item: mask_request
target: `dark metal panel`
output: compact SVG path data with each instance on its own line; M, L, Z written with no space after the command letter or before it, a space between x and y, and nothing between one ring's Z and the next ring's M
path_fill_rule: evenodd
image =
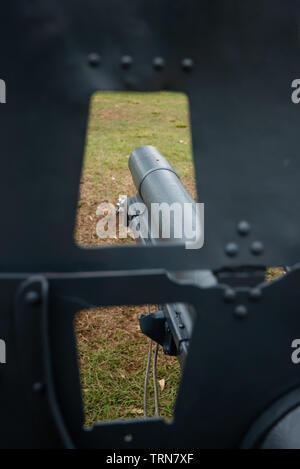
M300 385L298 368L291 362L291 344L299 329L298 313L299 295L299 270L295 270L277 282L261 286L262 297L251 295L247 289L238 289L236 298L229 302L222 287L203 289L193 286L183 285L161 274L150 274L146 272L142 275L128 273L49 275L48 280L51 286L52 298L49 320L51 335L51 346L56 394L66 422L76 446L121 448L132 447L237 447L253 421L273 402L281 396ZM178 396L174 421L168 424L158 420L151 422L142 421L100 424L85 433L81 427L80 407L75 405L79 391L78 386L72 377L70 387L69 375L75 376L73 370L70 374L67 369L74 366L73 352L66 354L66 349L72 349L70 338L71 317L81 308L96 305L131 304L143 304L148 302L161 303L188 302L195 307L197 318ZM123 440L128 433L133 435L132 444ZM115 284L119 285L119 296L115 297ZM241 304L245 308L241 315ZM148 290L151 283L153 291Z
M273 403L263 412L250 428L243 440L241 447L243 449L259 448L266 449L297 449L300 443L299 434L299 425L300 421L299 416L299 388L297 388L282 396Z
M0 373L1 429L1 446L61 446L57 431L36 414L36 395L30 393L30 381L22 376L22 369L41 344L35 340L26 347L26 339L31 330L35 339L39 337L39 322L21 296L14 307L18 285L27 275L10 275L6 272L80 272L67 274L46 274L50 288L49 329L43 340L49 339L53 370L53 389L64 420L76 445L90 447L237 447L249 427L271 402L300 385L299 372L290 360L290 345L299 328L299 269L274 284L263 286L261 296L239 287L235 297L227 298L222 287L203 289L178 283L162 271L148 273L140 269L188 270L198 268L219 268L243 265L293 264L300 258L299 237L299 205L298 108L290 102L290 82L299 76L299 0L267 0L247 2L195 0L133 1L126 5L120 0L87 1L71 0L31 2L18 0L2 6L0 21L1 77L7 81L7 104L0 106L1 171L0 176L1 241L0 256L1 284L1 332L9 345L9 361ZM126 247L82 250L74 245L73 235L90 95L95 90L154 90L166 89L186 91L190 99L194 155L199 201L206 203L206 240L204 248L196 252L174 247ZM190 302L198 316L172 423L155 420L104 424L86 432L82 431L82 413L72 320L78 308L96 305ZM165 59L165 68L158 70L152 60L159 55ZM41 366L39 357L30 369L35 377ZM238 225L243 219L250 228L248 235ZM41 405L42 412L54 414L53 407ZM125 433L133 434L132 444L124 440ZM120 287L116 299L116 283Z
M291 362L291 344L294 338L299 335L299 268L276 282L261 286L261 296L252 294L245 288L238 288L236 298L229 300L223 287L202 288L183 284L161 273L117 273L47 274L51 295L49 306L49 344L45 346L45 335L41 335L43 351L48 348L51 355L52 381L46 380L45 398L53 392L67 429L75 446L121 448L152 447L178 448L183 447L237 447L256 418L278 398L300 385L298 368ZM174 421L169 424L160 420L114 422L99 425L88 431L82 429L83 422L78 375L72 326L73 317L80 309L100 305L129 304L144 304L149 302L160 303L189 303L194 306L197 317L176 405ZM19 290L15 321L11 323L13 304L16 288L21 280L20 276L12 276L6 280L1 278L2 286L6 285L1 294L1 302L8 312L4 324L11 324L5 335L11 348L9 364L3 370L0 392L1 410L1 446L59 446L58 433L44 422L49 411L57 425L53 407L41 407L43 414L33 419L40 395L33 391L30 376L39 377L39 353L30 363L38 344L40 321L42 315L39 304L32 303L29 293L38 281L34 277ZM133 436L130 445L124 437L129 434ZM33 340L27 344L28 335L31 331ZM116 283L119 291L118 299L115 295ZM28 371L23 375L20 371L26 366ZM35 311L37 320L33 321ZM153 290L148 289L151 283Z
M43 377L44 368L41 362L41 345L42 339L41 335L40 322L36 320L40 313L39 308L32 311L30 305L22 298L17 297L16 292L20 286L22 278L13 277L4 279L2 275L0 294L1 311L0 324L1 336L7 344L7 363L0 366L0 411L1 415L0 438L0 448L39 448L60 447L61 443L54 428L46 402L46 396L42 387L36 386Z
M298 407L294 409L283 418L271 431L266 437L261 446L261 449L271 449L300 450L300 440L299 436L300 432L300 408Z
M298 148L298 108L290 102L291 81L299 75L299 51L298 28L300 10L298 1L269 0L249 2L194 0L129 2L125 7L123 1L68 1L44 1L37 3L19 1L3 5L1 17L2 76L7 82L8 103L0 107L0 131L2 166L0 192L2 218L5 222L1 234L1 270L12 271L136 269L164 267L170 269L214 268L239 265L291 264L299 260L299 200L297 196L299 167ZM87 120L89 95L96 90L155 90L164 88L186 91L190 97L194 153L199 200L205 203L205 246L197 253L174 247L122 247L91 251L77 248L72 240ZM236 228L241 219L252 224L249 237L239 237ZM225 254L226 245L233 242L239 245L238 255L232 259ZM165 58L165 67L160 71L154 68L153 59L158 56ZM125 54L133 56L131 65L122 59ZM91 53L101 55L99 63ZM188 61L181 61L190 56L196 65Z

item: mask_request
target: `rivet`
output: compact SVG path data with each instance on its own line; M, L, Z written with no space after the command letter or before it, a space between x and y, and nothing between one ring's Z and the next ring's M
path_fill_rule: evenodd
M101 62L101 58L99 54L97 53L90 53L88 56L88 61L89 65L93 67L97 67Z
M249 293L249 298L254 301L258 301L262 296L262 292L260 288L256 287L257 288L253 288Z
M224 293L224 300L227 302L233 302L236 298L236 292L231 288L227 288Z
M252 243L251 247L251 251L253 255L257 256L262 255L263 251L264 251L264 247L263 243L259 241L256 241Z
M37 305L40 301L41 298L39 293L37 291L31 290L32 291L28 291L25 296L25 302L29 305Z
M230 257L235 257L238 253L239 247L236 243L232 242L230 243L228 243L225 249L226 254Z
M160 71L165 67L165 60L161 57L155 57L153 60L153 66L155 70Z
M237 318L242 319L246 317L248 313L247 307L243 305L239 305L235 308L234 313L234 314Z
M249 223L250 222L244 221L240 221L238 224L237 229L238 233L242 236L245 236L249 234L251 227Z
M127 444L128 443L132 442L133 439L133 435L131 434L127 434L124 436L124 440Z
M33 385L32 390L33 388L33 392L37 393L41 393L40 394L44 392L45 388L45 387L44 383L40 382L35 382Z
M133 58L129 55L124 55L121 59L121 66L123 69L127 69L131 68L131 67L133 63Z
M184 58L181 64L183 71L188 72L190 72L194 67L194 61L190 58Z

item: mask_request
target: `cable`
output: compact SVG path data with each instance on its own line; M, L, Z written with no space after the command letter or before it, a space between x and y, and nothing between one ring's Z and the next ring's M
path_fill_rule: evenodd
M151 360L152 352L152 341L150 338L149 345L148 357L147 361L145 378L144 387L144 417L148 417L147 409L148 399L148 389L149 377Z
M159 397L158 390L156 373L157 363L157 359L159 347L159 345L160 344L156 343L155 352L154 352L153 371L153 384L154 388L155 408L155 416L159 417L160 414L159 409Z
M152 354L152 350L153 342L150 338L149 344L148 355L146 369L144 385L144 417L148 417L148 387L149 381L150 369ZM157 417L160 415L159 408L159 396L157 382L157 376L156 372L157 368L157 359L159 348L158 342L155 347L154 353L153 368L153 384L154 388L155 410L155 414ZM150 305L147 305L148 310L148 314L151 314Z

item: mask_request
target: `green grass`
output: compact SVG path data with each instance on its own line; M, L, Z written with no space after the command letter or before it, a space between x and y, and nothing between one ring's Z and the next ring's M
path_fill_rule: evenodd
M101 348L93 348L89 345L80 346L80 355L85 364L82 373L82 385L85 403L86 419L86 425L91 425L95 421L143 417L143 391L146 363L146 358L144 346L145 339L141 338L138 342L128 341L128 337L120 332L116 342L112 344L109 340L103 339ZM178 365L173 361L165 359L160 362L158 372L158 379L164 378L167 382L166 388L160 392L160 411L162 416L169 419L173 414L173 405L175 400L179 375ZM153 381L149 379L149 414L154 415ZM139 364L135 363L137 353L139 357Z
M167 157L178 173L182 178L190 179L193 184L193 167L191 155L191 138L189 128L188 104L186 96L180 93L159 92L155 93L107 93L97 93L93 96L90 115L84 170L93 175L95 187L101 192L104 179L113 176L120 182L120 175L126 178L130 176L128 170L128 157L135 148L142 145L155 145L163 155ZM114 183L110 189L110 194L113 198L118 195L118 184Z
M80 364L82 392L86 415L86 425L89 426L98 421L119 419L143 417L143 392L149 340L139 331L138 316L146 311L145 306L138 307L132 306L122 306L83 311L77 315L76 322L77 339ZM173 415L173 411L180 375L180 367L175 357L166 357L160 349L157 366L157 381L164 380L164 385L163 389L159 386L161 416L169 420ZM148 415L154 415L154 396L152 376L150 374L148 400Z

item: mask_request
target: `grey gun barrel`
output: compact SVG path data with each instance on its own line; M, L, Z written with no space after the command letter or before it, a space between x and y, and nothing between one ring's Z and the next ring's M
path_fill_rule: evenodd
M141 146L132 152L129 159L129 167L138 195L134 201L143 202L147 209L147 226L149 226L151 244L155 244L167 239L169 243L195 243L200 242L202 226L200 208L186 189L182 183L178 175L167 160L160 153L154 146Z
M148 205L153 202L167 202L171 203L175 201L179 201L183 203L195 203L194 200L181 182L179 177L168 161L155 147L147 145L139 147L132 152L129 159L129 168L132 175L133 181L137 190L144 202Z

